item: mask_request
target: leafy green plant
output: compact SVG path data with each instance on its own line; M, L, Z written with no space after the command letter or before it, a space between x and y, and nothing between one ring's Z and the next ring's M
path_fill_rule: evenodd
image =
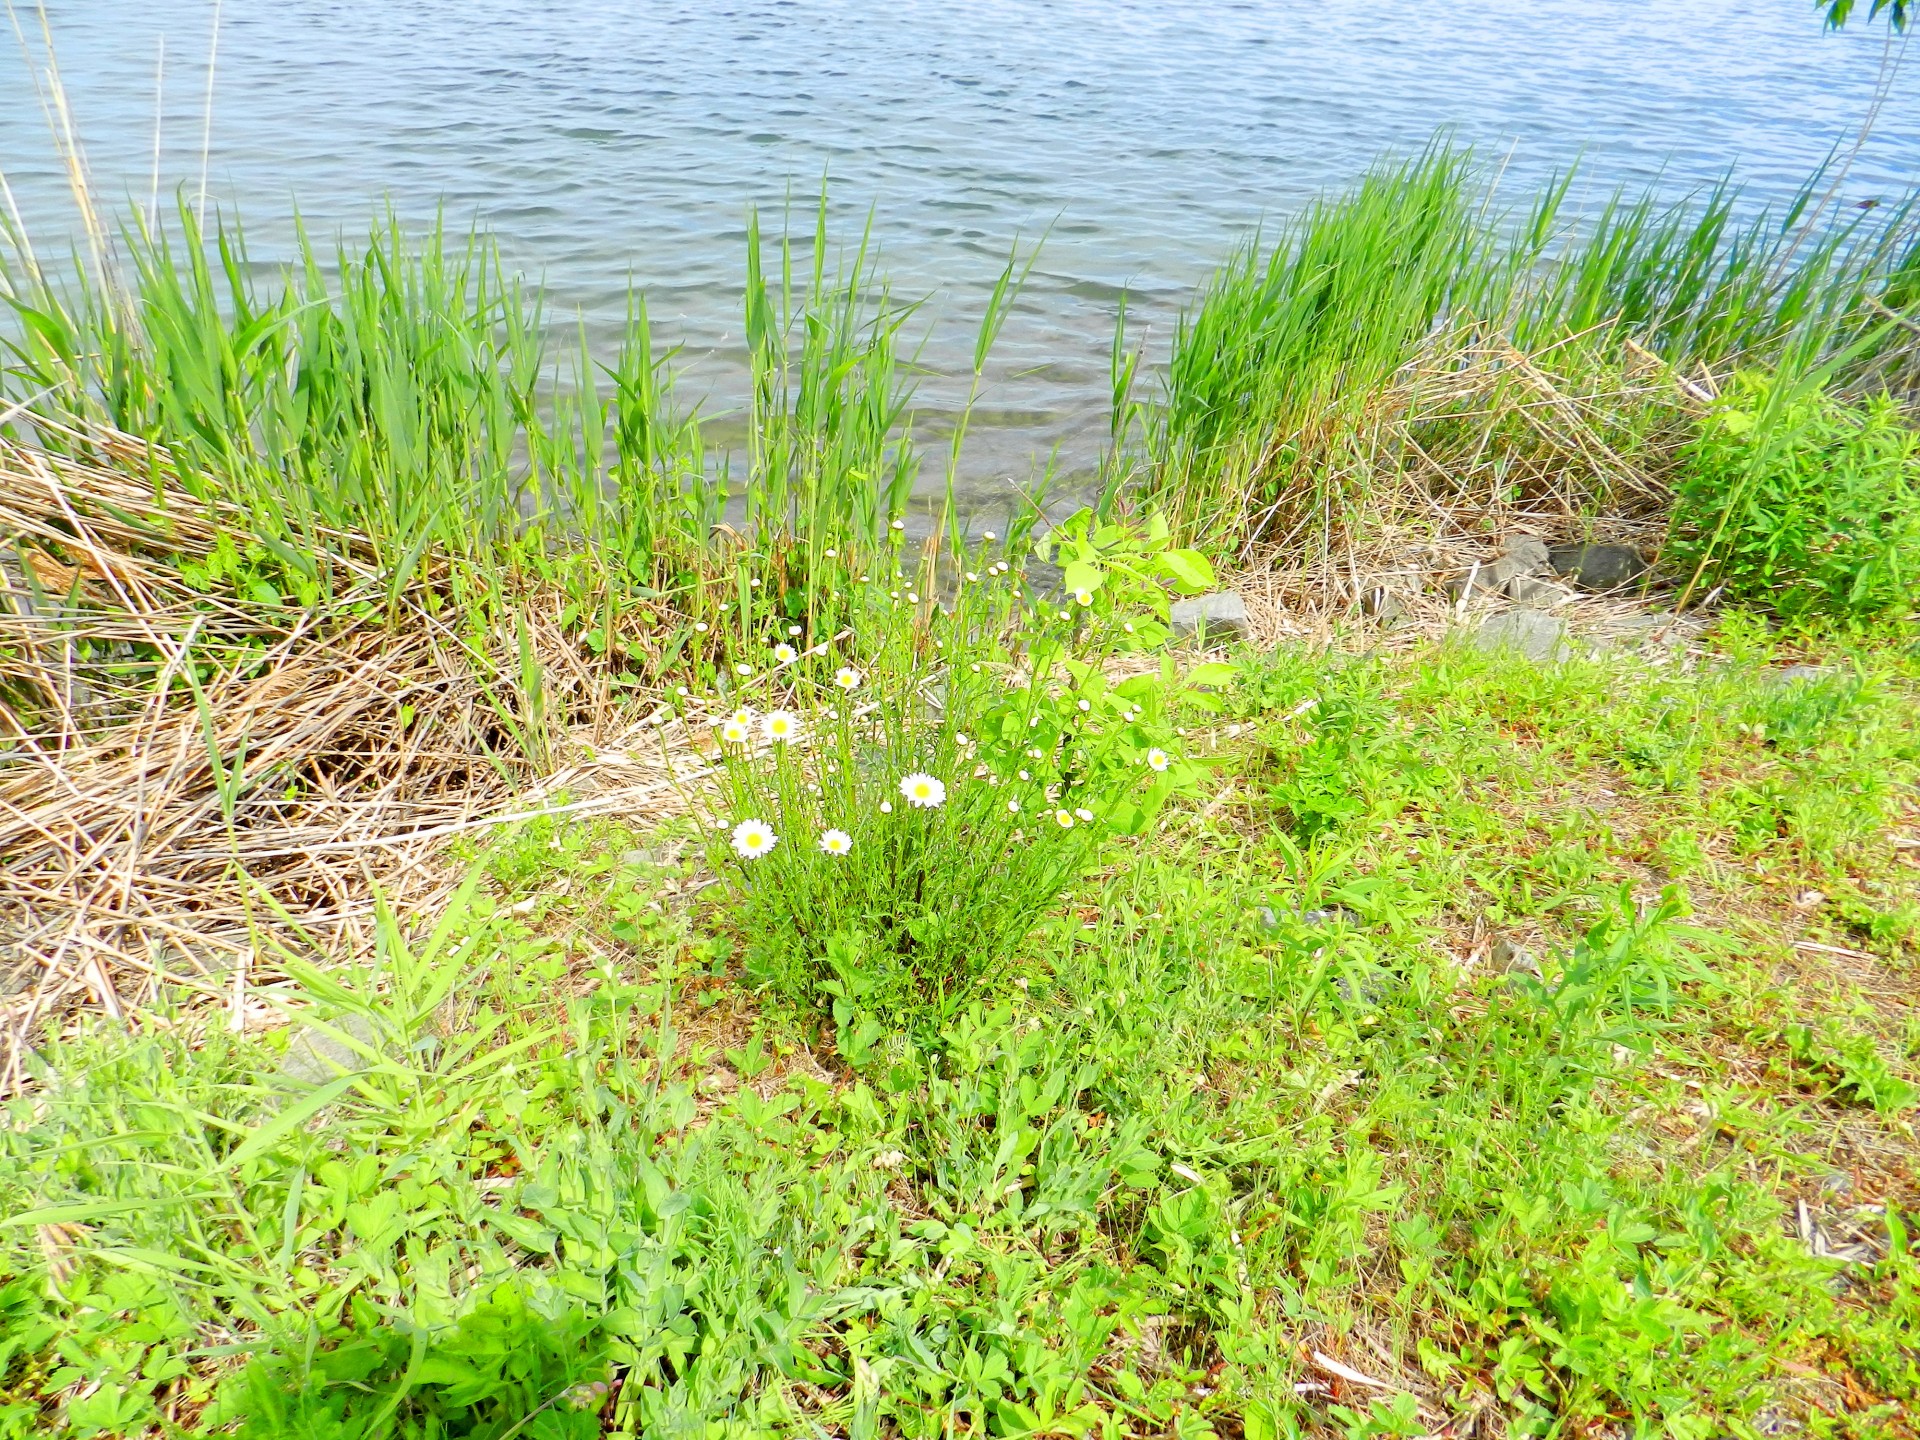
M1829 1079L1835 1092L1852 1098L1883 1113L1897 1113L1920 1101L1920 1088L1894 1073L1871 1036L1848 1029L1830 1018L1818 1026L1797 1023L1787 1026L1786 1035L1789 1052L1796 1060Z
M601 1413L608 1403L610 1374L602 1321L563 1301L536 1306L520 1285L500 1285L451 1327L432 1333L358 1303L348 1329L323 1341L309 1364L281 1354L258 1357L238 1376L209 1419L238 1418L241 1440L457 1440L510 1440L583 1440L603 1434Z
M844 648L825 642L801 652L782 638L759 657L776 686L771 700L712 717L723 785L708 852L736 891L751 971L804 998L817 982L835 986L839 1005L898 1016L916 1002L950 1014L975 977L1000 963L1097 850L1101 836L1141 832L1171 793L1196 772L1177 755L1169 725L1170 678L1157 670L1110 684L1099 662L1114 645L1137 646L1151 610L1114 608L1141 579L1082 592L1060 609L1019 610L984 556L975 556L951 606L935 605L933 566L854 586ZM859 955L860 994L825 963L841 951ZM1110 575L1131 576L1113 560L1117 536L1105 545Z
M1819 391L1771 408L1769 392L1777 381L1751 372L1740 374L1687 453L1685 475L1676 492L1669 558L1733 600L1767 605L1790 619L1821 614L1864 621L1907 614L1920 594L1920 439L1887 395L1856 406Z

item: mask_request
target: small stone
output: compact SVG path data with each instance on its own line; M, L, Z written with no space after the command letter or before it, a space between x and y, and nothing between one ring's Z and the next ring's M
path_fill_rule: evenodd
M1551 548L1548 560L1555 573L1585 589L1599 591L1615 589L1645 574L1648 567L1637 549L1628 545L1599 543L1582 543Z
M368 1063L361 1053L332 1035L311 1026L296 1022L279 1072L283 1077L316 1086L332 1081L341 1073L354 1073L365 1069ZM361 1014L327 1017L330 1027L369 1047L378 1046L371 1021Z
M1676 625L1676 617L1670 612L1650 611L1641 613L1611 616L1606 619L1605 628L1585 636L1586 642L1596 652L1609 652L1651 645L1679 646L1685 644L1685 632Z
M1064 596L1064 568L1036 558L1027 560L1022 571L1023 578L1035 594L1043 600L1051 598L1057 600Z
M1555 582L1528 574L1519 574L1511 577L1506 583L1506 594L1519 604L1536 608L1544 608L1565 604L1573 598L1571 591Z
M1404 605L1392 592L1382 587L1373 587L1363 594L1361 604L1363 613L1384 624L1391 624L1401 618L1404 613Z
M1175 635L1182 638L1192 637L1202 632L1207 640L1243 639L1250 626L1243 598L1236 592L1224 591L1178 600L1170 608L1170 622Z
M1511 648L1538 665L1561 659L1567 648L1567 631L1564 621L1536 610L1515 608L1490 617L1474 632L1473 643L1485 652Z
M1498 560L1461 573L1449 579L1445 585L1446 594L1457 603L1472 595L1484 597L1500 593L1510 577Z
M1357 928L1361 923L1361 917L1355 912L1345 907L1335 906L1326 908L1304 911L1300 917L1302 923L1314 927L1324 927L1334 925L1344 925Z
M1531 535L1516 535L1509 538L1503 547L1501 557L1516 567L1516 573L1538 572L1543 571L1551 565L1551 552L1545 542Z
M1494 942L1490 952L1490 971L1495 974L1510 975L1524 973L1539 979L1543 971L1537 958L1527 948L1517 945L1505 937L1500 937Z
M1361 916L1346 907L1335 906L1298 912L1289 917L1308 927L1323 928L1334 925L1345 925L1357 928L1362 924ZM1281 919L1271 907L1261 906L1257 912L1261 928L1271 931L1281 928Z
M1833 667L1804 664L1797 664L1777 669L1764 669L1759 674L1762 683L1777 685L1809 684L1839 679L1843 672Z

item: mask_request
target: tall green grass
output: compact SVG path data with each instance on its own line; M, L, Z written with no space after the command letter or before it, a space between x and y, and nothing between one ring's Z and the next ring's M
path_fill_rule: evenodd
M1259 237L1240 248L1204 289L1178 327L1163 397L1148 432L1150 489L1200 534L1223 543L1263 542L1298 549L1322 543L1367 510L1395 460L1390 421L1407 400L1409 373L1422 364L1445 370L1470 346L1506 346L1524 354L1573 346L1560 358L1606 367L1631 343L1681 368L1829 361L1857 376L1910 367L1911 340L1888 315L1912 298L1916 227L1915 198L1878 210L1833 212L1823 172L1782 209L1754 211L1731 182L1675 201L1654 190L1615 193L1590 214L1572 204L1576 173L1563 172L1520 209L1498 204L1469 153L1438 144L1411 160L1378 164L1351 191L1316 201L1269 244Z
M395 595L429 562L448 567L467 592L483 594L531 571L588 587L662 587L711 568L713 531L731 516L752 544L778 549L807 534L874 544L905 508L917 474L903 329L913 313L874 278L870 235L835 274L823 208L813 235L811 267L797 275L791 238L781 240L777 281L765 276L757 219L747 255L747 324L753 377L744 457L723 454L695 409L681 404L641 294L632 294L624 336L611 362L555 345L540 294L506 271L489 236L451 236L442 225L413 237L389 216L361 249L326 253L302 230L292 265L262 278L235 223L204 233L184 206L171 233L134 226L121 235L117 269L51 272L36 263L22 235L0 250L4 395L36 413L74 417L166 446L195 493L241 507L269 582L310 602L332 596L342 574L370 574ZM57 428L40 427L44 443L88 448Z

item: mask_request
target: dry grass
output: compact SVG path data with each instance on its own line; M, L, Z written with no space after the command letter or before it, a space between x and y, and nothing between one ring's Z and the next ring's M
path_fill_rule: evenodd
M1247 546L1234 586L1248 605L1252 641L1263 648L1284 642L1355 643L1404 649L1477 622L1507 603L1478 591L1463 602L1447 594L1445 582L1493 559L1510 538L1525 535L1553 543L1593 540L1628 544L1655 558L1665 542L1674 455L1716 390L1712 375L1687 378L1629 341L1625 365L1598 369L1578 337L1535 354L1471 333L1438 340L1380 396L1363 436L1350 436L1344 491L1365 498L1341 522L1323 527L1319 548L1304 547L1301 527ZM1657 582L1646 594L1576 595L1556 608L1574 634L1603 649L1658 639L1658 651L1687 646L1706 628L1696 616L1650 629L1647 613L1672 601Z
M151 1002L163 983L226 1005L241 1024L249 985L273 979L271 957L282 944L339 956L368 947L376 893L407 912L432 912L453 882L441 855L448 837L534 813L660 813L679 805L684 733L651 731L647 745L602 751L612 722L606 686L555 621L559 602L536 593L525 598L545 699L559 723L538 767L525 756L526 697L449 625L426 576L395 607L367 617L352 588L369 576L342 574L346 601L316 610L253 604L188 588L178 563L206 557L223 525L244 522L187 496L161 455L121 435L95 435L97 462L83 465L14 443L0 448L0 604L0 888L0 1091L19 1086L24 1047L39 1029L83 1002L118 1019Z

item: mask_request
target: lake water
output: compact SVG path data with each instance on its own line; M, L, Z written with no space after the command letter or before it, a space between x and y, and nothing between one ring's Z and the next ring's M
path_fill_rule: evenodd
M658 321L686 344L692 388L723 410L739 391L743 225L750 205L777 212L790 195L805 215L825 176L839 233L852 240L870 207L897 292L929 297L924 406L934 425L953 402L983 298L1015 238L1049 237L998 356L966 466L975 492L1003 487L1057 447L1068 470L1089 465L1106 433L1108 346L1121 293L1135 322L1163 340L1190 290L1249 228L1353 177L1380 151L1417 149L1442 126L1479 149L1515 196L1552 169L1584 156L1584 194L1655 178L1679 188L1736 170L1758 198L1788 193L1860 123L1880 69L1884 26L1829 35L1805 0L1279 0L1270 4L1123 0L735 0L361 0L222 0L208 165L211 194L243 212L257 258L283 255L294 203L315 230L359 229L386 200L409 220L477 218L597 336L612 333L630 276L645 288ZM213 0L49 0L48 18L97 191L146 205L158 133L161 195L199 183ZM65 186L20 52L0 49L0 161L23 209L42 236L66 228ZM1849 176L1848 200L1891 195L1915 182L1920 133L1920 64L1907 65Z

